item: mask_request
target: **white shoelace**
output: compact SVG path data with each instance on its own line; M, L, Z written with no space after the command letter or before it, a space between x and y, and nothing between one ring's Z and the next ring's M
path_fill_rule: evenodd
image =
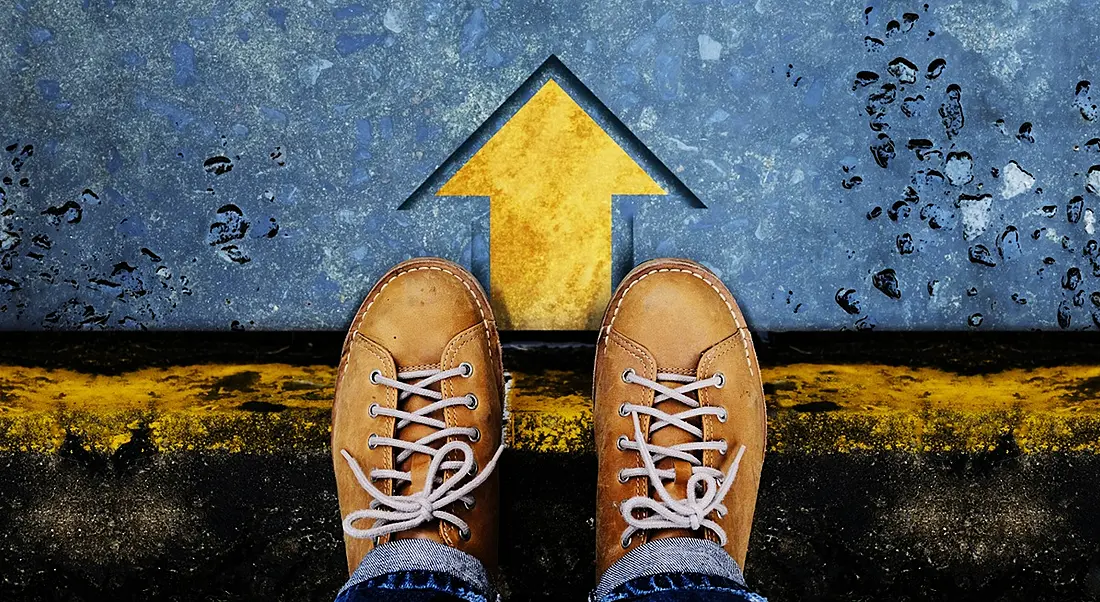
M473 449L466 441L451 441L436 449L429 444L442 439L463 436L474 442L480 439L481 432L476 427L448 427L445 421L430 416L435 412L460 405L475 409L478 400L472 395L444 399L442 393L426 388L433 384L454 377L470 377L473 369L469 363L449 370L420 370L397 373L397 380L384 377L377 369L370 376L372 382L400 390L399 402L416 394L436 401L413 412L386 408L373 404L369 410L373 416L388 416L397 419L395 433L411 423L423 424L438 430L413 442L391 437L370 436L369 447L386 446L402 450L396 456L394 466L399 465L415 453L425 454L431 458L422 489L409 495L387 495L374 485L373 480L393 479L395 489L400 483L413 481L411 472L391 469L374 469L368 478L356 460L343 448L341 452L362 488L372 496L373 500L369 508L350 512L343 521L343 529L349 536L357 538L375 538L416 527L435 519L453 523L464 539L470 537L469 524L445 508L458 500L470 508L475 500L469 494L486 480L492 472L504 448L503 443L482 471L477 472ZM370 528L360 529L353 525L363 519L375 519ZM462 460L446 458L456 453L461 454Z
M647 496L635 496L623 502L619 508L628 526L622 534L623 548L627 547L632 536L638 531L676 528L696 530L704 528L714 532L724 546L728 540L723 529L707 516L714 511L719 518L728 513L723 501L732 486L742 457L746 448L742 445L727 473L704 465L693 453L713 450L725 455L728 450L725 441L703 441L702 429L687 421L695 417L713 415L723 422L728 418L725 408L703 406L685 394L710 386L721 388L726 381L721 373L704 380L675 373L658 373L656 381L639 376L632 368L623 373L623 381L655 390L654 404L671 398L687 406L687 410L673 414L648 406L625 403L620 406L620 414L632 416L635 437L620 436L618 443L619 449L639 451L643 466L639 468L622 469L619 480L646 476L658 499ZM649 436L662 428L673 427L686 431L699 440L666 447L650 444L641 428L640 418L643 414L651 417ZM655 464L666 457L692 464L692 473L687 484L685 499L676 499L668 491L665 482L676 478L675 468L658 469ZM686 383L674 390L658 381ZM633 513L640 508L647 515L640 518Z

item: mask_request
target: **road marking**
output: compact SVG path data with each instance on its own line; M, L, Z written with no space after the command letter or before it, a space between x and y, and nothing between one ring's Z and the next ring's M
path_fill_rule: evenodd
M1100 453L1100 366L1067 366L963 376L935 369L869 365L793 364L763 367L769 410L769 451L792 453L822 453L867 451L940 452L978 452L1016 445L1023 453L1064 452ZM200 365L145 369L108 377L66 370L0 366L0 451L55 453L67 440L93 451L112 452L137 438L145 438L153 449L164 452L199 450L256 453L324 450L329 438L329 413L334 392L335 367L247 364L243 365ZM512 370L508 416L511 447L529 451L573 453L592 451L591 373L586 370L547 370L527 372Z
M490 298L500 327L507 330L596 330L611 293L611 207L613 195L666 195L666 191L600 127L555 80L551 79L439 189L436 196L486 196L490 198Z

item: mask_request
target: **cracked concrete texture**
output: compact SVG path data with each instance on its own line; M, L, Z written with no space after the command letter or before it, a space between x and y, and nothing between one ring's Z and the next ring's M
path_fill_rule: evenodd
M658 255L685 255L706 263L730 284L756 330L1095 328L1100 309L1088 296L1100 287L1100 258L1092 245L1097 197L1087 174L1100 163L1096 107L1090 91L1100 69L1088 51L1098 40L1100 15L1066 2L954 2L636 3L537 2L472 4L402 0L383 6L343 3L279 7L246 2L216 7L192 1L165 7L100 1L53 3L18 0L0 23L0 65L7 77L0 117L0 327L34 329L341 328L373 279L398 260L412 255L439 254L485 272L489 231L486 200L441 199L412 211L396 210L547 57L555 54L709 209L696 211L653 199L621 200L614 216L631 234L614 253L639 260ZM1007 188L1015 194L993 201L988 229L967 241L958 214L961 199ZM872 278L887 268L896 272L901 297L879 294ZM995 252L996 239L1011 228L1019 234L1020 253L1009 258ZM958 179L948 162L952 152L972 158L972 179ZM864 299L856 315L836 301L837 290L854 290ZM1006 183L1005 165L1015 165L1032 179L1027 187ZM1076 289L1061 284L1072 267L1084 273ZM973 261L980 244L994 261Z

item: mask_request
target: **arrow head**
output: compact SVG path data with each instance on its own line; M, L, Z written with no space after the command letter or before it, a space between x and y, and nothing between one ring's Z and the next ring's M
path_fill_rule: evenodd
M437 196L500 196L527 197L523 190L535 187L548 199L576 193L578 188L585 190L590 198L606 197L609 204L611 195L663 195L668 193L610 137L554 79L550 80L439 189Z

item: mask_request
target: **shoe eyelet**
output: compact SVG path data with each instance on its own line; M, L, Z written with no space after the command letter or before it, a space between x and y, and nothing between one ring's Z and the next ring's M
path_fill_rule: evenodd
M379 383L378 378L381 377L381 371L376 369L371 372L369 376L369 380L371 384L378 385Z
M724 438L719 440L719 442L722 446L721 454L724 455L729 451L728 443L726 439Z
M475 426L473 435L470 436L469 440L476 443L481 440L481 431Z
M726 423L728 419L728 412L727 410L723 408L721 413L717 415L717 418L720 423Z
M618 410L619 415L623 417L627 417L629 414L626 405L626 403L621 403Z
M618 480L621 484L625 484L627 483L629 479L624 473L621 469L618 474Z
M459 533L460 538L464 541L470 541L472 534L468 528L464 530L460 530Z
M631 380L636 373L633 368L627 368L622 374L622 379L625 383L633 384Z
M476 395L472 393L466 395L467 401L465 405L468 409L472 410L477 409L479 403L478 399Z
M458 366L463 369L463 373L460 375L464 378L468 378L472 376L474 370L473 365L467 362L463 362Z
M632 540L632 536L622 537L620 541L621 546L623 549L627 549L630 546L631 538Z
M378 407L379 407L377 403L373 403L369 406L368 411L368 413L370 417L377 417L377 411Z
M714 385L715 388L720 389L724 387L726 380L724 374L721 372L716 372L713 376L719 379L718 383Z
M476 499L473 499L470 503L466 504L468 503L463 502L463 506L468 510L473 510L476 505Z
M369 435L367 443L369 449L374 449L378 446L377 445L375 441L376 435L372 433L372 434Z
M477 475L480 469L478 464L475 459L472 464L470 475L472 477Z
M621 451L626 451L625 444L630 440L624 434L618 437L616 444L617 449Z

